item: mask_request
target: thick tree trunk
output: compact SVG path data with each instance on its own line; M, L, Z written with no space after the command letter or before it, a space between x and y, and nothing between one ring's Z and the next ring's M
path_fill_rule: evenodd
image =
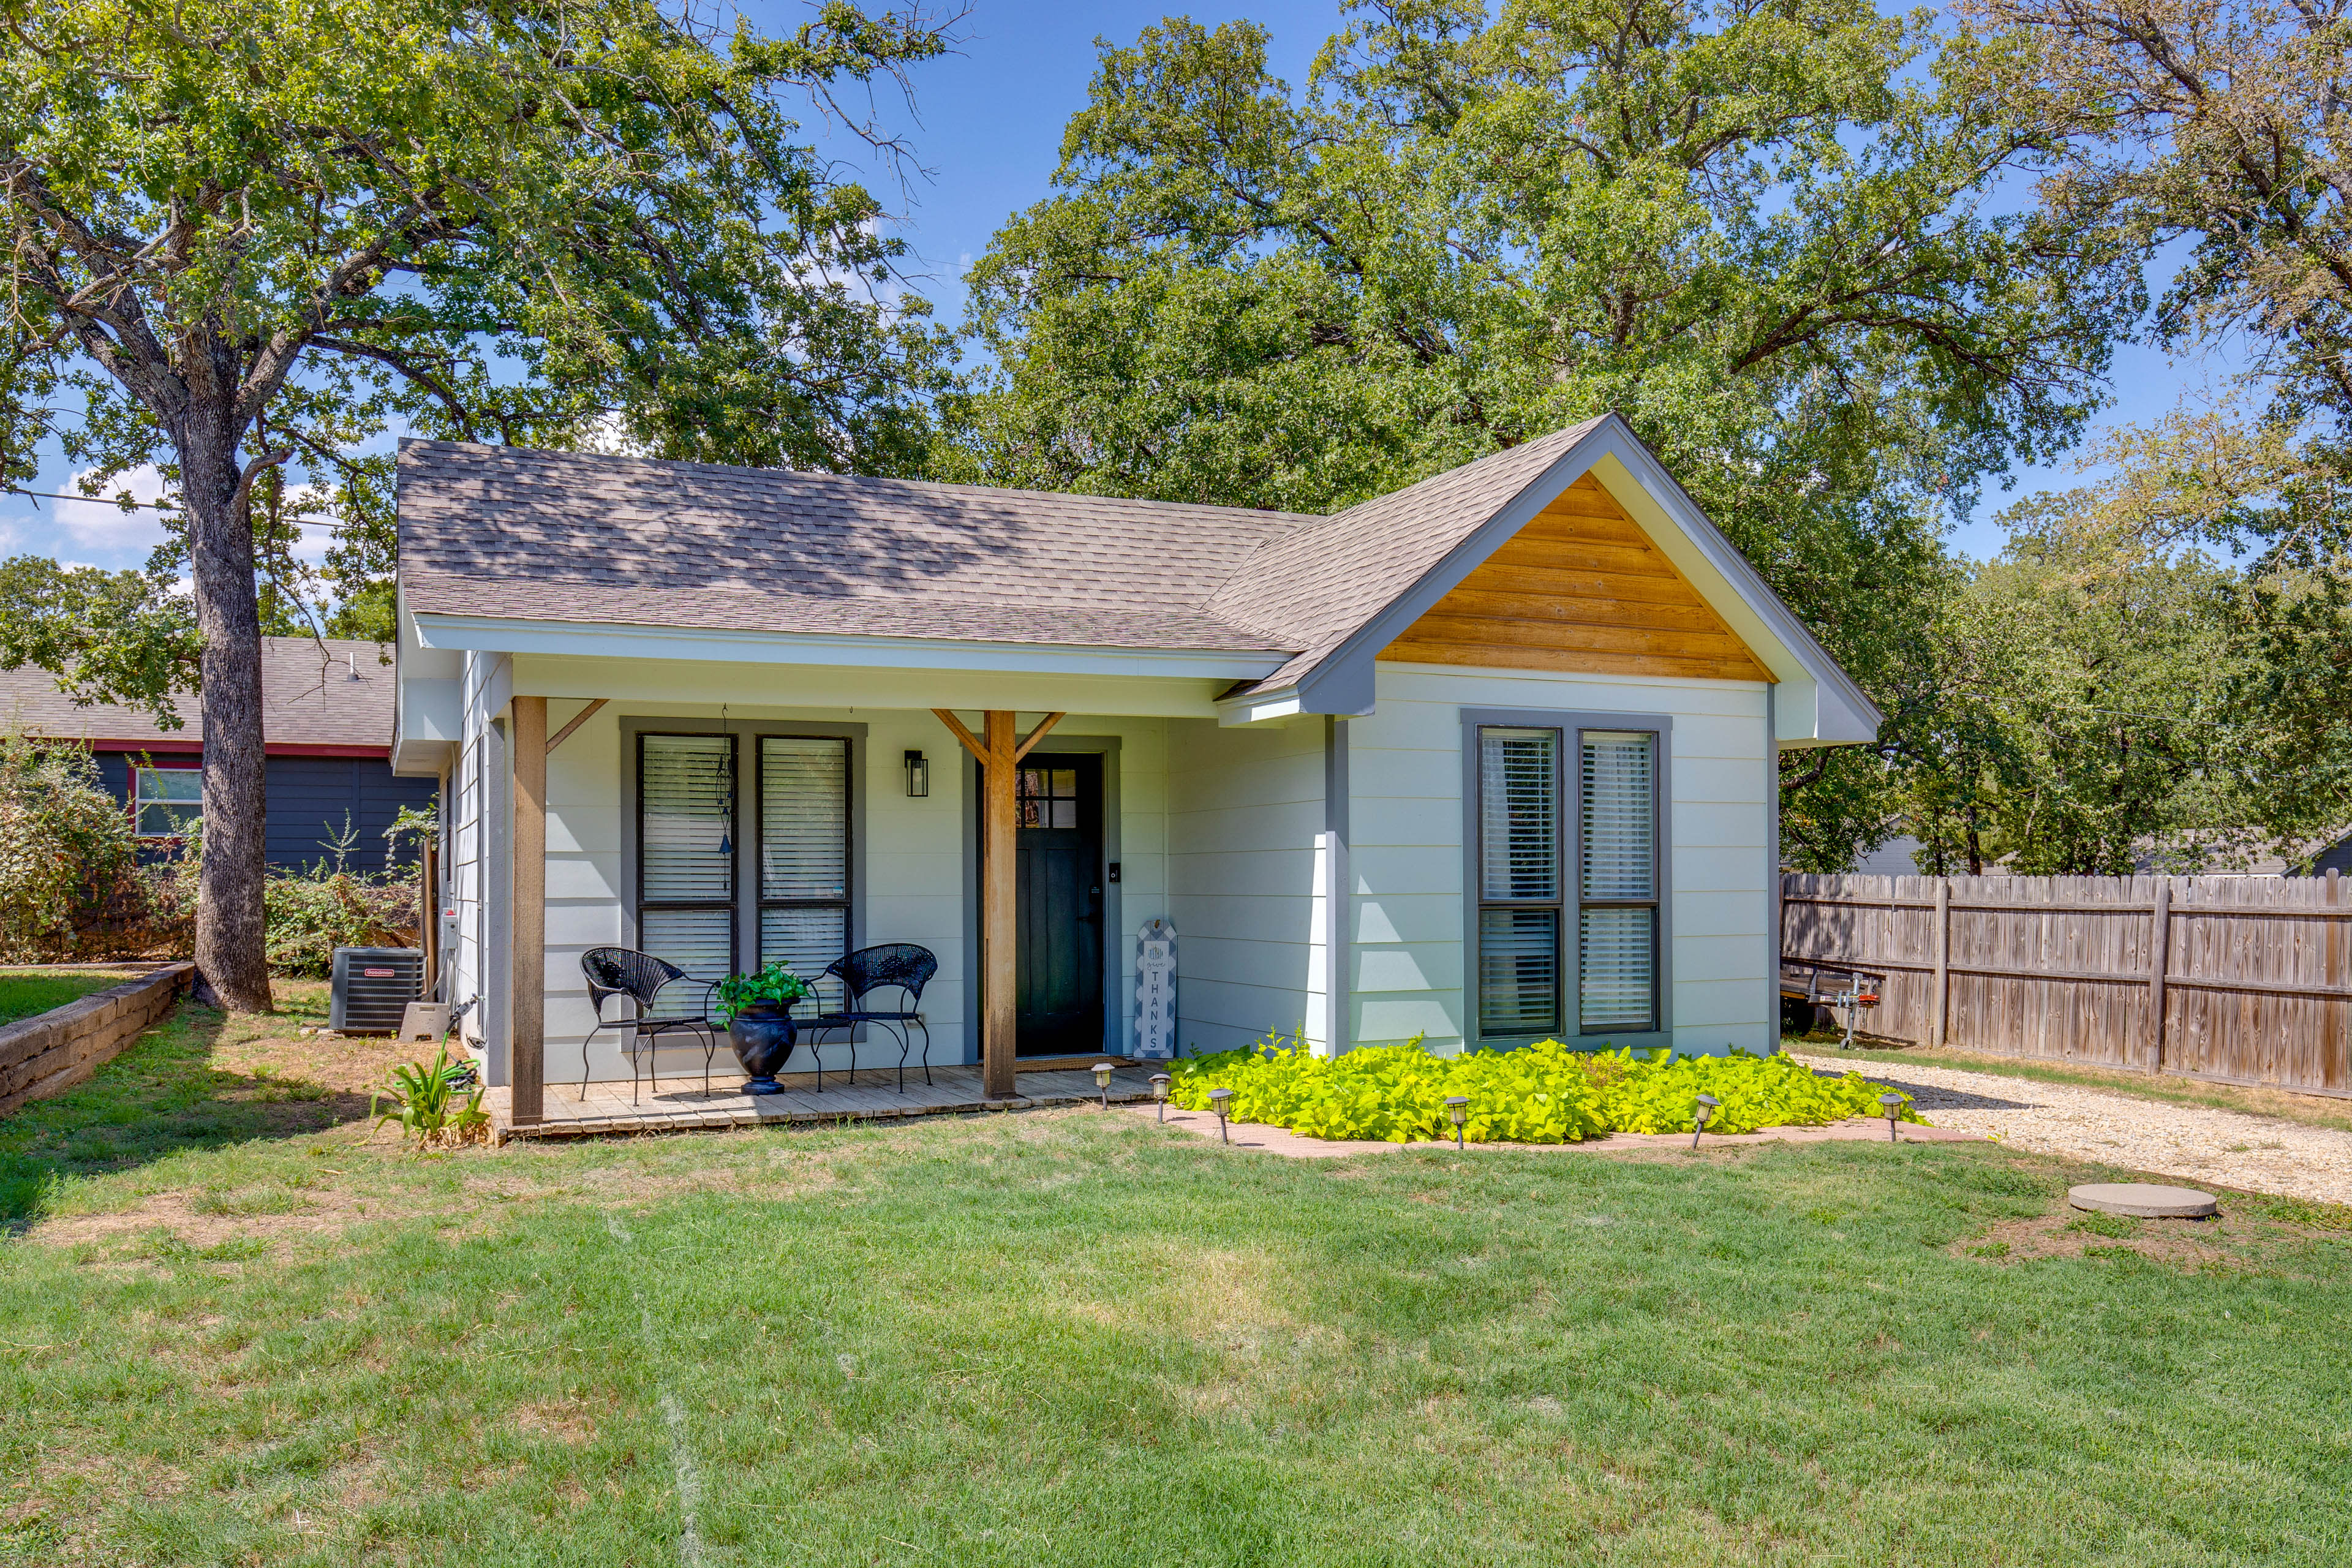
M200 702L204 752L203 847L194 956L199 970L228 1009L268 1013L272 1005L266 954L265 858L266 770L261 692L261 650L251 531L236 501L240 468L238 437L227 410L198 406L174 434L182 468L182 493L188 515L194 604L203 644Z

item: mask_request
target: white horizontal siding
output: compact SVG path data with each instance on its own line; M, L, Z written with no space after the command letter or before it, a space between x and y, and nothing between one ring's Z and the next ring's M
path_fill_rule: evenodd
M1392 1043L1422 1034L1434 1048L1463 1046L1468 998L1464 981L1463 709L1670 714L1673 720L1669 771L1672 1016L1676 1043L1689 1049L1769 1048L1777 1026L1767 1015L1770 968L1768 882L1765 689L1736 682L1458 670L1384 663L1377 668L1377 710L1349 721L1350 856L1355 943L1351 966L1352 1035L1359 1043Z
M1326 1034L1317 844L1324 827L1325 725L1319 718L1269 726L1225 729L1205 721L1170 721L1168 784L1169 910L1179 934L1178 1045L1190 1055L1244 1047L1268 1033L1305 1028L1317 1039Z

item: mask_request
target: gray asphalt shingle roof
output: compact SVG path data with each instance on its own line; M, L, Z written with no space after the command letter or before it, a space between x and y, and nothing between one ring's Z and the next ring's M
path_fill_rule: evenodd
M1259 687L1270 690L1304 674L1424 575L1601 421L1595 420L1496 454L1328 517L417 440L404 443L399 458L401 592L410 611L679 627L874 635L1141 648L1252 651L1289 656Z
M390 649L368 640L325 639L323 645L308 637L263 637L263 715L266 743L389 747L393 730L394 670L382 660ZM79 706L58 690L48 672L27 666L0 672L0 723L42 737L104 742L201 741L204 728L194 695L180 694L174 704L184 727L164 731L144 710L109 705Z

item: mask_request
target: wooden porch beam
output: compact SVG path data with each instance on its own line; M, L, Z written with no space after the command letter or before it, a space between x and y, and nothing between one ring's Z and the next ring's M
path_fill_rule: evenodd
M546 742L545 752L551 754L583 723L604 707L609 700L600 698L591 700Z
M982 742L973 736L950 710L934 709L933 712L951 731L967 751L984 766L989 760L987 751Z
M1008 710L985 711L985 751L982 752L983 800L982 931L983 959L982 1079L984 1095L991 1100L1008 1100L1015 1095L1017 905L1016 860L1016 715Z
M540 1123L544 1118L544 959L547 735L547 699L540 696L516 696L511 700L512 828L511 832L509 1069L511 1120L517 1126Z
M1034 746L1066 715L1062 712L1050 712L1020 742L1014 752L1013 760L1017 762L1026 756Z

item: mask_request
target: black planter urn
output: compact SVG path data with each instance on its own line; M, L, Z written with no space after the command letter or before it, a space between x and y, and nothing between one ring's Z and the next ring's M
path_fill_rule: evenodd
M728 1026L732 1049L748 1078L742 1091L754 1096L783 1092L775 1077L796 1044L796 1025L782 1006L772 1003L754 1003L733 1015Z

